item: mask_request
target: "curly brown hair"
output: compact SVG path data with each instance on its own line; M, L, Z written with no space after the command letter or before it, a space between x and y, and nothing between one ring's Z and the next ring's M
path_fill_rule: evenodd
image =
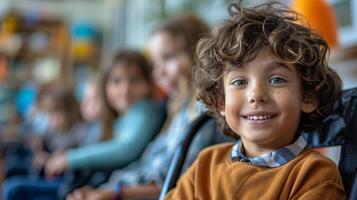
M338 99L341 93L341 81L338 75L328 66L327 59L329 51L328 45L324 39L308 27L297 23L297 21L301 16L280 4L274 3L264 4L251 8L243 8L234 3L229 6L229 11L231 18L224 23L220 28L201 40L197 48L196 59L196 64L193 69L193 78L196 86L197 98L205 104L212 115L216 116L224 134L234 137L239 137L229 127L224 117L219 114L219 109L224 101L223 77L226 71L232 68L240 67L253 60L261 49L265 48L269 49L273 58L276 62L295 67L301 79L304 98L316 98L318 102L318 107L311 113L302 113L298 129L298 133L314 129L330 111L335 100Z

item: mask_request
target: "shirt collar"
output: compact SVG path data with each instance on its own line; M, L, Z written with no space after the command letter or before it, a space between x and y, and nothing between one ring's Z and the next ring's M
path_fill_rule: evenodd
M281 166L293 159L301 153L305 148L307 144L306 140L301 136L294 142L294 143L287 146L281 148L275 151L265 153L256 157L246 157L243 152L241 146L241 141L239 140L233 147L231 154L231 160L234 161L246 162L252 164L265 167L269 167L272 168Z

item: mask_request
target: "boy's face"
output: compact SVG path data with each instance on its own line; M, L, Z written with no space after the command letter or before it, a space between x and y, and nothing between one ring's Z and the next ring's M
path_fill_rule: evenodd
M301 81L294 67L288 66L283 66L275 62L269 54L271 52L267 49L262 49L254 60L241 67L229 71L225 74L224 81L225 101L220 113L224 116L230 128L240 136L247 156L256 156L269 151L275 150L292 143L298 127L301 111L308 113L313 111L316 108L315 101L305 102L303 96L301 86Z

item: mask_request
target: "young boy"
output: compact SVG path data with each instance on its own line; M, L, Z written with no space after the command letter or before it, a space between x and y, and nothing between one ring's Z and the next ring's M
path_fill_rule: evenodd
M338 169L334 163L313 150L306 148L306 142L300 132L313 129L329 112L333 103L341 94L341 81L337 74L328 66L326 54L329 50L327 43L317 34L310 29L296 23L297 15L285 8L272 8L276 5L268 4L249 9L242 8L232 3L230 7L231 19L215 32L200 42L197 52L197 64L193 70L199 100L206 104L210 111L217 116L224 133L240 139L236 144L225 144L214 146L202 152L192 167L186 172L173 190L167 195L166 199L265 199L269 200L278 199L344 199L345 195Z

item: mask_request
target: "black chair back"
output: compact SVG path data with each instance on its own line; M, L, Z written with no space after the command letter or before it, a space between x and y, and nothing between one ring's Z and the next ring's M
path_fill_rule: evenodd
M163 200L168 191L174 187L175 187L177 181L180 175L190 145L192 141L195 136L199 131L200 128L210 120L213 118L211 117L206 114L202 114L194 120L190 125L188 129L187 134L184 140L177 150L176 151L174 156L170 164L169 169L167 174L163 185L161 189L160 198L158 199Z
M320 147L341 146L340 158L339 159L338 164L341 176L343 181L346 195L357 191L352 191L352 185L356 175L357 165L357 88L347 90L343 91L341 98L336 102L332 111L315 131L311 133L307 133L304 135L307 140L308 145L311 147ZM355 190L357 189L355 185Z

